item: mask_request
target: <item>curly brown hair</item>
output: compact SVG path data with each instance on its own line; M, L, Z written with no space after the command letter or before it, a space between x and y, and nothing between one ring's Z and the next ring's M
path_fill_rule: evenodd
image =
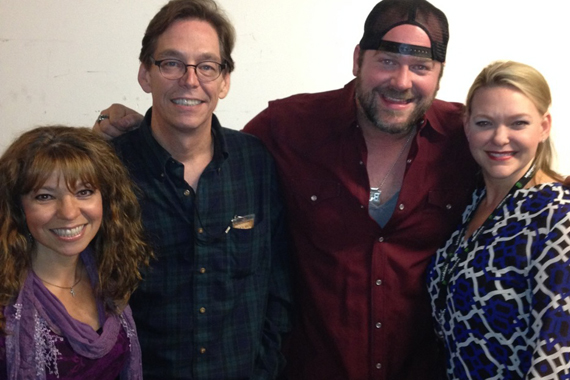
M38 190L54 171L60 171L70 190L79 180L100 191L103 202L103 217L100 229L91 243L97 265L99 281L95 289L96 296L103 298L108 312L117 313L125 305L141 279L140 269L147 267L153 254L144 237L140 208L127 171L108 143L88 129L59 126L46 126L36 128L23 134L10 145L0 159L0 264L0 331L4 330L5 324L4 307L14 300L21 288L26 275L31 268L34 240L30 239L21 201L22 195Z

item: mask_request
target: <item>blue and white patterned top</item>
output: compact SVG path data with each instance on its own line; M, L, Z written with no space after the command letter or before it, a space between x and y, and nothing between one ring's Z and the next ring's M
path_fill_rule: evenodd
M462 246L468 245L468 252L461 253L451 259L447 293L439 308L437 301L441 291L442 270L448 254L455 255L454 247L464 226L459 226L443 248L439 249L427 272L428 289L430 293L436 332L444 340L448 375L449 379L570 379L570 252L570 190L559 184L544 184L530 189L517 190L495 213L494 218L484 223L475 241L461 242ZM485 190L474 191L472 203L463 213L463 224L467 223L470 215L484 196Z

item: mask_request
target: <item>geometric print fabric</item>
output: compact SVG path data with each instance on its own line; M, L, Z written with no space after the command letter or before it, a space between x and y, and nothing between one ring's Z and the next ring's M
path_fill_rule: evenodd
M453 379L570 379L570 190L562 185L550 183L516 191L496 212L493 219L485 221L479 233L473 233L475 241L462 241L460 247L468 247L467 251L460 249L458 254L454 250L463 226L459 227L435 256L427 271L428 288L431 298L436 332L445 344L448 378ZM444 304L437 301L441 292L442 269L448 255L453 255L449 263L450 271ZM485 189L474 191L472 202L464 211L462 223L465 224L485 194Z

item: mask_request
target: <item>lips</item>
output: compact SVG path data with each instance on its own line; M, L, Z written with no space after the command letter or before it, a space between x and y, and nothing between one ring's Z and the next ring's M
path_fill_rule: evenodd
M501 152L488 151L487 154L491 159L498 160L506 160L514 156L515 155L515 151Z
M72 238L80 235L85 227L85 225L81 225L76 227L70 228L61 228L51 229L52 232L58 236L64 238Z

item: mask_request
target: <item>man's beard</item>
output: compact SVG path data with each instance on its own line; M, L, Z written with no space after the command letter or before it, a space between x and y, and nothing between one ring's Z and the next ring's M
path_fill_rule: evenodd
M361 79L357 77L356 92L357 105L369 121L380 131L390 134L407 134L415 127L425 114L430 107L435 97L435 93L431 98L423 98L415 107L409 116L405 121L397 123L390 123L383 121L388 119L397 117L402 111L384 110L379 110L378 103L378 97L385 95L390 98L403 100L416 98L411 89L404 91L399 91L389 87L377 87L365 93L362 89ZM384 113L381 116L380 112Z

